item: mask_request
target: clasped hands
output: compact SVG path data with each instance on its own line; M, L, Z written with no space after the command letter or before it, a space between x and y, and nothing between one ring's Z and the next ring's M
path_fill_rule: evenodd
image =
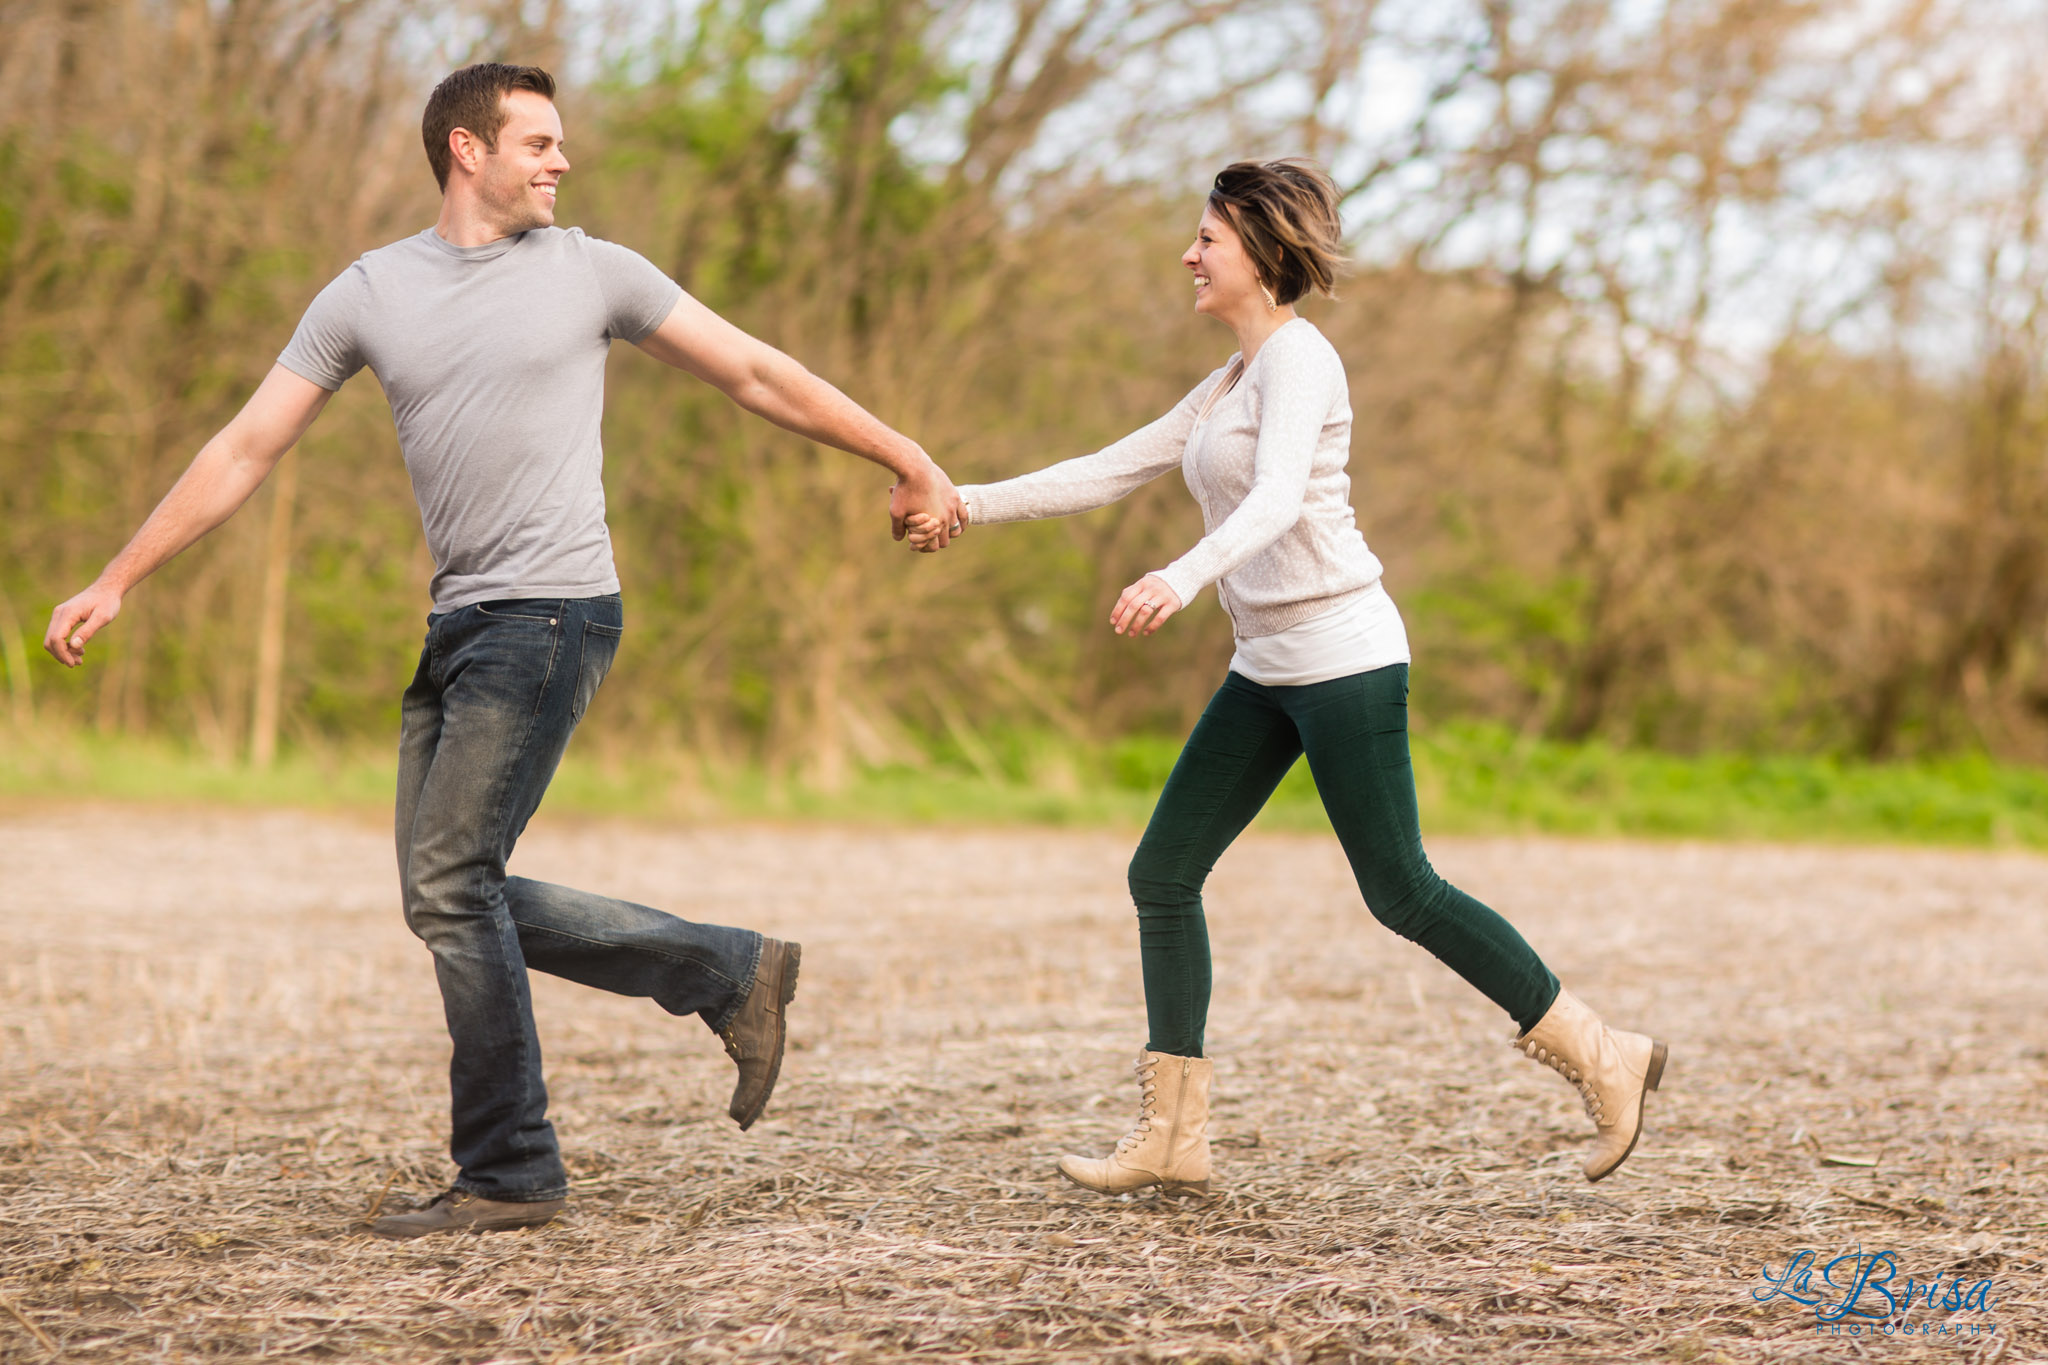
M1172 587L1156 574L1148 574L1124 589L1112 610L1109 620L1116 633L1138 638L1152 634L1169 618L1181 610L1184 604ZM904 533L913 549L923 552L932 552L944 546L950 536L960 534L969 520L963 509L958 525L947 527L937 518L923 512L910 513L904 520Z
M902 476L890 489L889 509L894 540L909 539L912 548L921 553L933 553L946 547L952 538L964 533L968 519L966 505L957 488L938 465L920 454L924 466L916 472Z

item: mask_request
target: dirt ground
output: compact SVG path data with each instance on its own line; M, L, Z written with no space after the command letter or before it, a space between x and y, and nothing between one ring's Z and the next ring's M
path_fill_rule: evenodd
M761 1361L2016 1361L2048 1358L2041 1243L2048 1221L2048 860L2024 855L1833 848L1440 840L1438 867L1514 919L1575 990L1612 1019L1666 1036L1673 1058L1641 1148L1615 1178L1591 1187L1578 1174L1588 1127L1568 1086L1507 1048L1508 1021L1446 970L1369 919L1330 840L1257 835L1233 850L1211 883L1219 1194L1197 1207L1089 1196L1051 1175L1057 1153L1104 1151L1135 1114L1129 1065L1144 1035L1122 834L536 823L517 870L804 941L789 1061L769 1116L744 1136L723 1116L731 1066L702 1024L550 979L535 986L559 1127L577 1190L568 1216L536 1232L391 1244L362 1233L367 1211L433 1195L444 1181L445 1041L428 957L401 925L386 833L373 822L298 814L71 808L0 813L0 1360ZM1897 1279L1982 1290L1989 1308L1928 1306L1829 1332L1803 1304L1755 1297L1803 1249L1826 1261L1891 1251Z

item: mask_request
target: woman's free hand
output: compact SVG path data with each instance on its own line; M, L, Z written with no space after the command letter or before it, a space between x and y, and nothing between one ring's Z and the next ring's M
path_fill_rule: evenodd
M1112 611L1110 622L1119 635L1128 634L1134 637L1148 636L1184 605L1174 590L1155 574L1149 574L1124 590Z

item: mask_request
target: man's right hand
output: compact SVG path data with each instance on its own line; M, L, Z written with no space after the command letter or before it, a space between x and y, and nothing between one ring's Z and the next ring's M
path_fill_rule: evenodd
M68 667L76 667L83 662L84 647L100 630L115 619L121 609L122 595L117 589L96 584L56 607L43 646L54 658Z

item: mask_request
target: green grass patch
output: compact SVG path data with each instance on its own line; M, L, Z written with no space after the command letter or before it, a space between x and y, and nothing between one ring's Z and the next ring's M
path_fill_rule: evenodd
M1693 757L1525 740L1495 726L1451 725L1417 738L1415 749L1426 819L1441 828L1473 832L1542 831L1568 834L1918 842L2048 847L2048 772L1971 755L1907 763L1859 763L1824 757L1727 755Z
M2048 847L2048 772L1971 756L1913 763L1863 764L1825 758L1723 755L1691 757L1526 739L1497 726L1453 723L1419 732L1413 744L1425 831L1440 833L1821 840ZM546 807L551 813L667 820L814 819L849 822L1141 827L1179 752L1179 737L1131 737L1093 750L1029 735L1005 739L1000 771L946 760L859 770L834 792L755 768L715 768L679 752L612 759L573 753L553 784ZM391 748L289 753L264 772L165 742L69 733L0 736L0 797L387 810L396 777ZM1328 829L1307 765L1296 765L1259 820L1268 829Z
M394 783L396 756L371 750L323 753L292 752L266 771L215 758L191 748L159 740L103 736L90 731L37 731L28 735L0 729L0 797L17 800L56 799L310 807L389 806Z

